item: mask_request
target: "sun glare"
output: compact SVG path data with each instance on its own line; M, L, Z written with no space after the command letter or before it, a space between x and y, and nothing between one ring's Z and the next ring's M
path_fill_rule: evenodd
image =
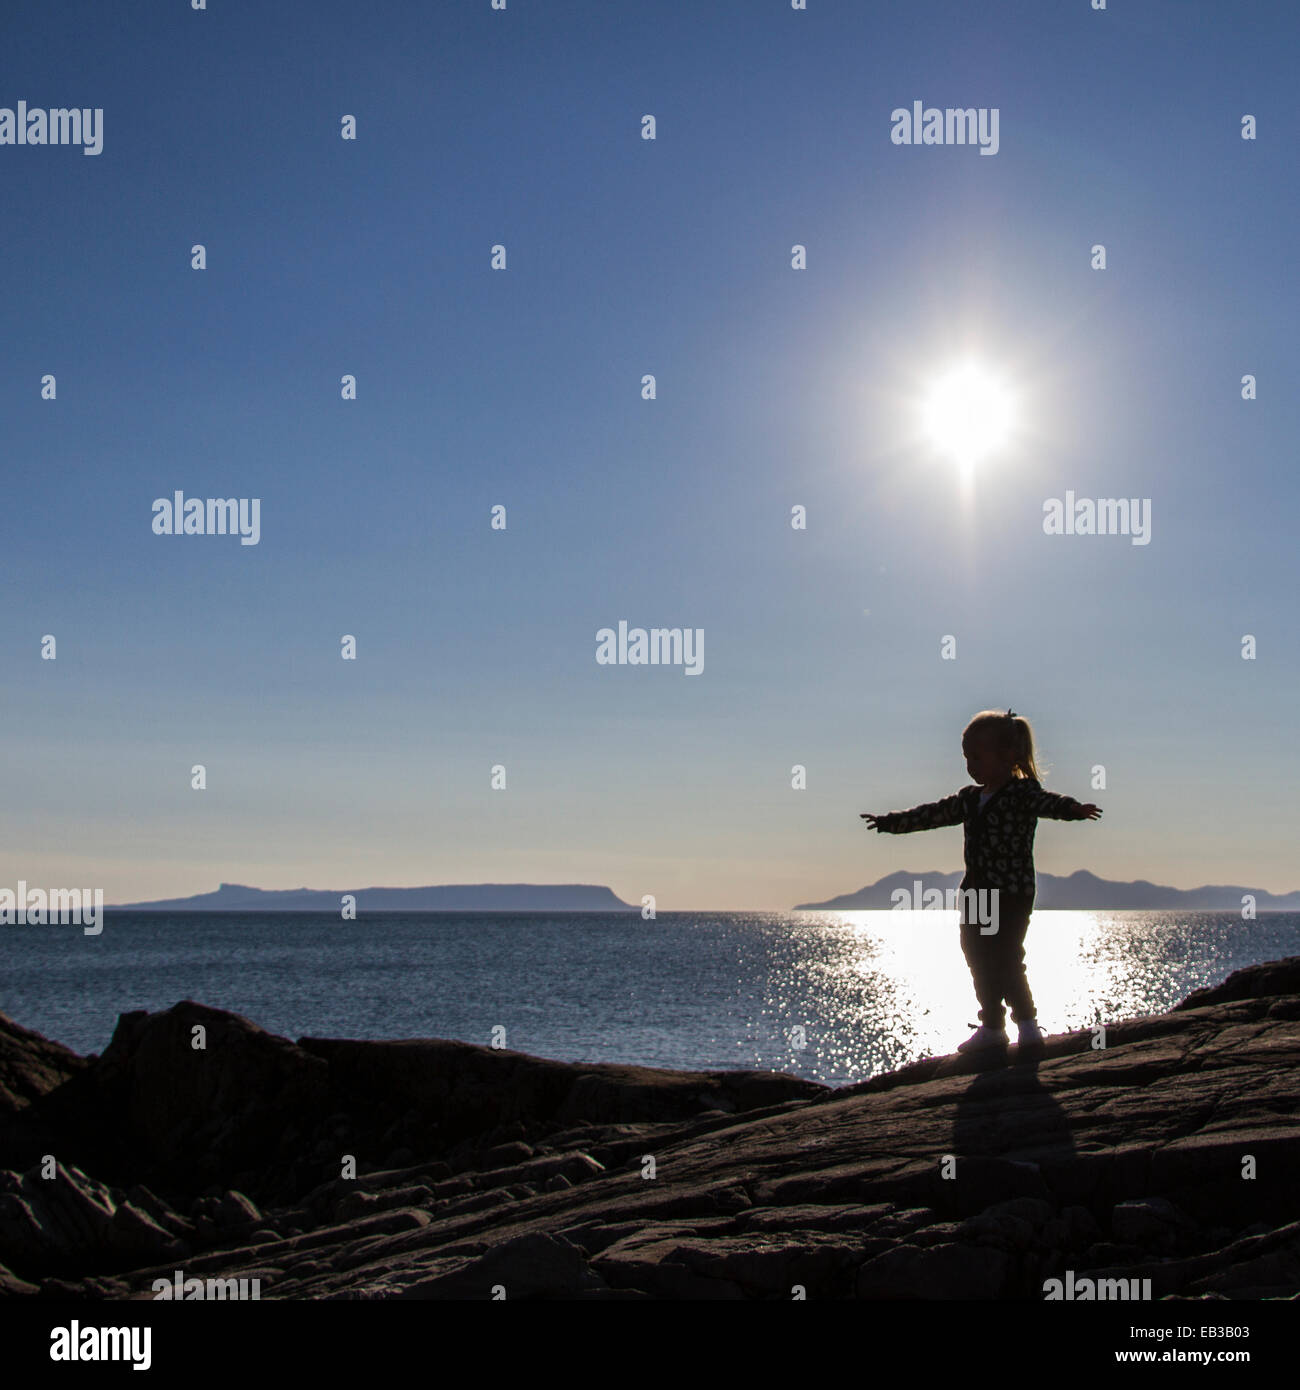
M923 409L926 432L933 443L944 453L965 465L974 463L999 449L1010 435L1014 414L1012 395L992 374L975 364L966 364L954 369L935 383L925 401Z

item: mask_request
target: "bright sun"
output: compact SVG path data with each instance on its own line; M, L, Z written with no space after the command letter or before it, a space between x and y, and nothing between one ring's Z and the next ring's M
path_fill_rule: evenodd
M1006 443L1013 424L1014 410L1011 394L992 374L975 364L966 364L954 369L934 384L924 404L923 411L927 435L940 450L964 465L973 464Z

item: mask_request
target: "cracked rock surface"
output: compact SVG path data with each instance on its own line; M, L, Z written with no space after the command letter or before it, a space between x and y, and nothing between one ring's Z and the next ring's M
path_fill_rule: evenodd
M1154 1298L1296 1299L1300 1281L1300 957L1244 969L1163 1014L1112 1025L1099 1052L1088 1033L1051 1037L1039 1059L994 1066L964 1057L931 1058L840 1090L770 1072L684 1072L551 1061L452 1041L362 1042L273 1036L242 1017L187 1001L159 1014L125 1013L106 1052L85 1059L0 1016L0 1289L5 1297L154 1298L154 1280L257 1280L260 1298L415 1299L1041 1299L1048 1278L1149 1278ZM196 1023L207 1029L206 1049L189 1045Z

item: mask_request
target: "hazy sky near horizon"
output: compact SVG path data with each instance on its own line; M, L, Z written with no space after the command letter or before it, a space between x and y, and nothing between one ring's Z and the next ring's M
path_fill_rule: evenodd
M2 144L4 543L0 561L4 768L0 884L102 886L109 903L204 892L227 880L269 888L534 881L605 883L629 902L654 893L660 909L778 908L849 891L892 871L960 868L961 830L874 836L858 818L942 797L967 782L959 735L974 712L1010 705L1033 721L1053 788L1102 805L1101 822L1039 824L1040 871L1296 890L1297 620L1297 60L1300 14L1265 3L1162 0L862 3L708 0L699 3L405 4L42 6L23 0L0 21L0 106L103 108L103 151ZM976 358L1014 386L1021 426L968 480L917 431L917 396L960 359ZM891 143L891 112L917 103L998 110L998 149ZM185 496L260 499L259 541L153 533L153 502ZM704 668L597 664L597 631L619 625L702 629ZM1149 498L1151 538L1044 534L1045 500Z

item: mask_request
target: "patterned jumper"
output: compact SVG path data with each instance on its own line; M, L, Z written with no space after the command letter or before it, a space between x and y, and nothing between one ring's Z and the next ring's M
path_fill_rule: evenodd
M982 812L978 807L982 788L974 783L939 801L876 817L878 830L893 834L963 824L966 872L960 888L993 889L1028 900L1031 907L1037 889L1032 849L1038 817L1068 820L1085 819L1084 804L1068 796L1045 791L1033 777L1014 777L991 795Z

